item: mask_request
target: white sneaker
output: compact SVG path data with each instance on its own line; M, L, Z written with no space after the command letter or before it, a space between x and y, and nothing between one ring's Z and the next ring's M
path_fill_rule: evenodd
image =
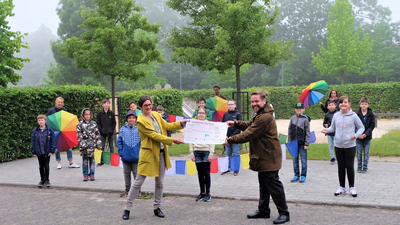
M61 163L59 163L58 162L57 169L61 169L62 167Z
M339 188L334 194L335 196L342 195L346 194L346 191L344 187L339 187Z
M69 168L80 168L80 166L74 163L73 163L69 165Z
M357 193L356 192L355 187L351 187L350 186L349 191L353 197L357 197Z

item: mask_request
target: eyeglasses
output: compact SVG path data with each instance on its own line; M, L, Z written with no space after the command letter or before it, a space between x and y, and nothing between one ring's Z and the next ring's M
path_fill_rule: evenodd
M228 106L234 106L236 104L228 104Z
M143 107L148 107L154 105L152 103L150 104L143 105Z
M203 115L207 113L202 112L198 112L198 114Z

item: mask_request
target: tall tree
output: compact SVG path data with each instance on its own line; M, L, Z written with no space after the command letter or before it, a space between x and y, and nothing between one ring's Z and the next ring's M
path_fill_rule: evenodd
M269 40L274 31L272 27L278 14L278 10L276 6L271 6L269 0L260 1L263 5L256 5L256 0L233 0L229 1L211 0L168 0L167 5L176 10L183 16L189 16L192 20L190 24L185 27L173 29L167 45L173 49L172 59L177 62L186 63L196 66L202 71L206 71L217 70L221 75L234 68L236 79L237 92L241 92L240 68L244 65L248 64L252 65L257 63L265 65L267 67L274 66L283 59L287 59L291 56L285 53L291 46L290 44L276 43ZM240 111L241 109L241 95L238 93L237 104Z
M22 40L29 43L30 49L22 49L20 53L15 55L25 58L29 58L31 62L24 63L24 68L22 68L20 74L22 78L18 84L19 85L37 85L42 83L51 62L55 63L53 57L51 50L50 41L54 41L57 37L52 33L51 29L47 27L42 24L37 31L33 32Z
M368 72L361 70L366 67L367 60L372 56L372 42L369 42L369 34L365 34L360 41L360 35L361 27L354 33L354 21L355 17L353 14L352 5L346 0L336 0L336 1L332 8L333 13L329 13L329 22L327 25L327 34L329 35L327 38L327 49L320 45L320 53L315 56L313 51L312 56L314 65L321 73L323 75L331 74L332 75L340 75L342 85L344 82L344 75L352 72L363 75Z
M82 11L84 22L79 27L87 29L80 38L74 37L67 39L64 45L61 46L61 51L68 56L75 59L78 67L83 68L87 68L92 71L97 76L104 75L111 76L112 96L112 106L114 110L115 86L115 79L134 80L147 75L145 70L141 69L141 65L149 64L154 61L160 63L165 61L161 56L161 51L155 49L159 40L153 36L159 32L160 25L152 24L139 12L144 8L136 6L132 0L94 0L96 7L88 12Z
M19 31L14 32L10 30L12 28L8 24L7 17L11 17L15 14L11 12L14 8L13 1L11 0L4 0L0 2L0 87L6 87L10 83L16 85L21 78L14 70L21 70L24 66L23 62L29 62L29 59L24 59L14 56L14 53L19 53L21 48L28 48L27 44L22 41L23 37L29 34L25 33L23 36Z
M47 72L47 76L50 80L46 80L47 83L56 85L75 84L97 85L100 84L107 85L104 79L93 79L94 75L92 71L82 68L77 68L73 59L67 57L60 51L59 46L62 46L67 39L73 37L79 37L86 29L77 27L83 23L83 19L81 12L84 10L94 9L95 5L92 0L59 0L59 6L56 10L60 20L60 23L57 32L59 40L51 42L51 48L56 64L51 63L49 70Z

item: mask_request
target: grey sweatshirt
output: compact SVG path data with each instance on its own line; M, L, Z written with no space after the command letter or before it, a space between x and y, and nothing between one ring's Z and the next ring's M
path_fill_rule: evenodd
M330 133L335 132L334 146L340 148L351 148L356 146L356 140L356 139L362 135L364 131L364 127L361 121L358 117L356 113L351 110L346 114L344 114L340 111L334 114L331 125L327 130L329 134ZM355 140L351 141L350 137L354 135L355 136ZM355 131L357 127L357 133Z

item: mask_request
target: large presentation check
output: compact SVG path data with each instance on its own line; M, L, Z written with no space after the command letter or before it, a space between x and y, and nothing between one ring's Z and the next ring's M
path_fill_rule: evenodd
M226 123L218 122L211 122L203 120L198 120L190 119L186 124L184 140L185 143L202 144L221 144L225 142L228 126Z

